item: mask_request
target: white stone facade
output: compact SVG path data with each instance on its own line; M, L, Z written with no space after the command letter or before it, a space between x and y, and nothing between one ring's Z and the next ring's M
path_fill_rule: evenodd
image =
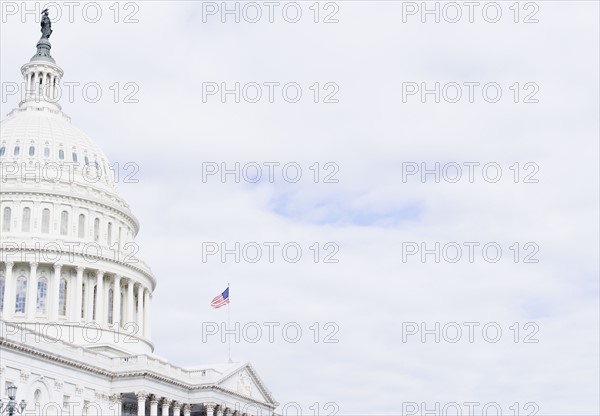
M5 404L7 385L18 386L17 401L24 399L28 402L26 415L127 415L180 416L271 415L277 404L250 364L231 363L187 369L175 366L157 357L151 339L151 304L156 281L149 267L136 256L135 238L140 227L125 201L118 196L115 178L105 154L85 133L73 126L56 101L56 88L64 73L52 60L45 61L39 57L21 68L27 90L24 101L2 122L0 132L0 161L1 165L0 216L1 248L0 259L0 395Z

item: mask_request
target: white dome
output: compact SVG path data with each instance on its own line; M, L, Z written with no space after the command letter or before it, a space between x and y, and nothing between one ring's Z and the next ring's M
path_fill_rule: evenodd
M116 187L114 177L106 157L102 150L82 131L71 124L70 118L60 111L42 107L25 107L13 110L7 119L0 123L0 156L3 163L13 163L18 170L15 174L28 169L37 171L42 175L41 179L54 181L61 180L72 182L67 174L58 175L49 167L56 166L68 167L75 173L72 177L76 182L116 194ZM44 173L44 165L48 165Z
M68 342L112 354L146 353L152 351L150 336L150 303L156 281L149 267L137 257L138 250L135 240L139 226L128 205L117 193L115 176L104 153L89 136L71 124L70 118L62 112L56 100L62 69L47 58L33 60L22 67L27 93L24 100L0 124L0 227L3 249L0 253L0 313L4 321L17 323L33 331L39 331L39 324L76 329L75 335L65 330L59 338L69 336ZM97 341L91 343L85 332L88 325L94 325L100 334ZM137 341L129 345L114 335L127 331Z

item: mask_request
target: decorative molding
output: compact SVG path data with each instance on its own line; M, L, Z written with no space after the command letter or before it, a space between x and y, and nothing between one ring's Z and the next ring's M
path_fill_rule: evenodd
M260 389L269 402L262 402L254 398L248 397L230 389L221 386L217 384L192 384L177 380L152 371L145 370L141 371L133 371L120 373L108 370L82 362L66 358L62 356L44 351L0 337L0 347L11 349L20 353L35 356L41 359L61 364L103 377L109 380L122 379L135 379L144 378L191 391L209 390L225 393L244 400L250 401L256 404L274 409L279 405L274 401L268 390L262 388ZM250 374L253 375L252 366L248 363L246 368L250 370Z
M22 383L26 383L30 377L31 373L29 371L25 370L21 370L20 373L20 379Z
M62 380L56 379L54 381L54 390L57 391L61 391L64 385L64 382Z

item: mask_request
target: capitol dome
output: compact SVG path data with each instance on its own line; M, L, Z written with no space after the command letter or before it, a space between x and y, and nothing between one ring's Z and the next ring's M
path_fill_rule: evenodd
M19 324L30 332L48 331L77 345L115 355L152 352L153 348L150 338L150 303L156 281L148 266L136 256L138 249L134 240L140 228L128 205L118 194L115 177L107 157L90 137L73 125L58 103L62 70L50 55L50 43L44 38L38 42L38 52L21 70L26 91L23 100L0 125L0 157L1 171L0 228L2 240L2 262L0 266L0 310L4 321Z
M62 165L66 163L71 163L75 172L79 173L73 177L83 183L116 196L116 189L115 178L105 155L87 134L71 124L70 117L59 111L55 111L42 107L27 106L13 110L7 119L2 121L0 135L0 156L5 161L13 163L24 164L24 169L32 169L37 164L53 164ZM60 176L56 179L64 179L68 183L69 175ZM48 180L51 172L47 172Z

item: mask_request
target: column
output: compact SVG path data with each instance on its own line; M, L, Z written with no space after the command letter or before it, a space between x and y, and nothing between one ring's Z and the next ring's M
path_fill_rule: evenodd
M91 283L93 282L88 273L88 277L86 283L86 295L85 320L87 321L91 321L93 317L94 309L94 290L95 284Z
M144 309L143 302L144 298L143 291L144 289L142 285L140 284L137 289L137 317L138 335L143 337L144 321Z
M50 89L50 100L53 101L56 99L56 80L57 76L56 75L52 75L50 79L51 84Z
M27 313L28 319L35 319L35 317L37 306L37 269L38 263L32 262L30 265L30 272L27 289L28 290L27 297Z
M114 413L112 413L116 416L121 416L122 414L122 394L116 394L112 396L111 397L111 401L112 405L114 408Z
M185 404L183 407L183 416L191 416L191 405L189 404Z
M5 274L4 305L3 306L2 315L5 320L9 320L13 317L15 305L15 287L12 275L13 270L14 262L6 262L5 265L6 269Z
M157 396L153 395L151 395L150 398L150 416L158 416L158 400Z
M81 266L77 267L77 271L75 293L75 298L74 307L75 309L73 315L73 321L78 322L82 321L83 283L83 275L85 268Z
M104 280L104 271L99 270L97 271L96 292L96 297L95 308L96 306L95 315L95 321L101 326L103 326L105 321L104 316L104 288L103 284Z
M169 409L171 401L172 400L170 400L166 398L162 398L162 415L169 415Z
M127 323L133 323L135 322L134 317L134 283L132 279L128 279L127 298Z
M50 282L49 295L48 310L49 314L49 318L51 322L56 322L58 314L59 298L59 292L61 272L62 264L54 264L54 273L52 281Z
M173 416L180 416L181 414L181 405L178 401L174 401L173 404Z
M33 82L33 87L32 92L33 90L34 98L37 100L39 100L39 76L37 72L34 73Z
M117 329L120 325L121 319L120 315L121 307L120 309L121 299L121 291L120 287L121 277L120 275L115 275L113 282L113 308L112 312L113 316L113 323Z
M51 97L51 83L52 75L49 73L47 73L46 76L46 83L44 87L45 94L46 96L46 100L49 100Z
M209 416L214 416L214 412L215 406L213 403L205 403L206 411L206 415Z
M138 402L138 411L137 415L140 416L146 416L145 407L146 398L148 397L148 393L144 392L137 392L136 395Z
M144 324L143 333L145 338L150 339L150 293L148 289L144 289Z

